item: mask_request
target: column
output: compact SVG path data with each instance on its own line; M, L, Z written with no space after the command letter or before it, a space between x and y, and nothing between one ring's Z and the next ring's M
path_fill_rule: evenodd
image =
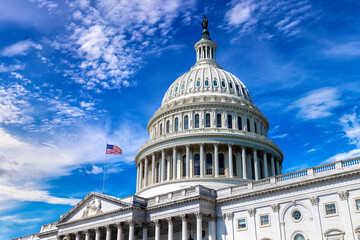
M317 196L312 196L314 197L309 197L312 207L312 211L314 220L315 234L314 238L316 239L323 240L323 231L322 229L321 218L319 210L319 197Z
M258 239L257 236L257 232L256 219L255 215L256 213L256 209L252 208L249 208L248 211L249 217L248 221L249 229L252 224L253 230L252 228L253 232L252 235L255 236L251 239ZM253 222L253 224L250 223ZM250 228L249 230L251 230Z
M124 240L124 233L122 223L118 223L116 224L117 226L117 240Z
M75 240L80 240L80 233L79 232L75 232Z
M183 162L182 155L182 150L180 150L177 157L177 179L181 179L182 177L182 160Z
M187 230L187 215L185 214L181 215L180 216L182 220L182 240L187 240L187 235L188 237Z
M280 163L279 165L280 160L278 159L275 160L276 164L276 175L280 175L281 174L280 167Z
M172 178L174 181L177 177L177 152L176 147L173 147L173 160L172 169L173 175L172 173Z
M190 163L189 167L190 175L189 174L190 178L192 178L194 177L194 165L193 152L190 147L189 163Z
M167 217L169 218L166 218L168 222L168 240L173 240L173 224L172 217Z
M129 227L129 240L135 240L134 232L135 228L135 223L132 221L128 221Z
M106 240L111 240L111 230L110 225L107 225L105 226L106 230Z
M196 219L196 223L197 231L196 230L197 238L195 239L200 239L198 240L202 239L202 216L201 212L195 212Z
M85 240L90 240L90 235L89 230L85 230Z
M204 145L202 142L200 145L200 177L204 177L204 164L205 166L204 161Z
M166 180L169 181L171 176L171 157L172 156L168 155L167 164L167 173Z
M152 153L152 184L155 184L156 182L155 178L156 176L155 166L156 162L155 157L155 153Z
M227 225L228 231L228 235L227 239L230 240L234 240L233 237L234 230L233 229L233 218L234 214L231 212L227 213L226 212L227 223L228 221Z
M139 187L140 183L139 179L140 177L140 168L138 164L136 165L137 167L137 178L136 189L137 191L140 189L140 185Z
M148 159L149 158L145 157L145 163L144 172L145 170L144 175L144 187L147 187L148 185Z
M255 180L259 180L259 164L257 156L257 149L254 148L253 152L254 162L254 168L255 176Z
M232 144L228 144L228 152L229 168L229 177L231 178L235 177L233 175L234 170L233 172L233 163L232 148Z
M271 155L271 168L272 176L275 176L276 175L275 170L275 166L274 157L275 156Z
M140 169L139 184L139 190L143 188L143 162L141 158L140 161Z
M214 165L213 165L215 172L215 177L219 177L219 167L218 152L218 145L216 142L214 145Z
M142 239L143 240L147 240L148 234L148 224L146 223L142 223L143 232Z
M97 227L95 229L95 240L100 240L100 229L101 228Z
M161 182L164 182L165 178L165 149L163 149L162 152L161 165L160 170L161 168Z
M264 178L268 178L269 176L268 172L268 168L267 155L265 151L263 153L264 169L264 173L265 171Z
M248 179L247 174L247 166L246 155L246 151L245 146L242 146L241 151L242 149L242 165L243 175L243 179Z
M273 211L273 220L272 220L274 224L274 230L275 228L274 235L274 239L278 239L281 240L283 239L281 233L282 232L280 222L280 213L279 215L280 205L277 203L273 204L271 204L271 207ZM321 231L320 234L322 233ZM279 230L276 230L277 229Z
M349 237L349 239L355 239L354 231L353 222L351 215L351 211L349 206L348 197L349 199L349 194L347 190L342 190L344 191L339 191L338 193L340 200L340 204L341 211L343 215L345 228L345 233L347 233Z
M216 240L216 217L215 215L211 215L210 217L209 226L209 240Z
M190 155L190 145L186 145L186 170L185 168L186 175L185 173L187 179L188 177L189 179L190 173L190 157L189 159Z
M155 228L155 240L160 240L160 222L159 220L155 220L154 222Z

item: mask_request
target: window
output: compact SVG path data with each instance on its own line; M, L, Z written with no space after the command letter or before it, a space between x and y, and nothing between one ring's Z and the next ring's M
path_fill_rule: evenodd
M206 116L206 127L210 127L210 113L207 113Z
M241 91L239 89L239 85L236 85L237 92Z
M296 222L300 221L302 217L302 215L300 211L298 210L294 210L292 213L292 219Z
M184 90L185 86L183 83L181 89Z
M194 157L194 174L195 176L199 176L200 174L200 156L199 154L195 154Z
M175 118L175 132L179 131L178 130L178 118Z
M355 207L356 211L360 211L360 199L356 199L355 202Z
M168 165L168 162L169 161L165 160L164 175L164 179L167 180L170 180L168 179L167 179L168 171L167 172L168 168L167 169Z
M169 119L166 123L166 133L169 133L170 131L170 123Z
M172 94L172 90L171 88L170 95L171 97Z
M196 114L195 117L195 128L199 128L199 114Z
M215 79L213 83L216 88L217 86L218 85L216 80Z
M225 175L225 158L223 153L221 153L218 155L219 165L219 175Z
M207 80L205 80L205 86L208 86L209 85L209 81Z
M212 155L213 154L208 153L207 155L206 153L206 174L208 175L212 175L213 173Z
M162 124L160 124L160 135L162 135L163 134L162 129L162 127L163 129Z
M160 182L160 165L158 162L156 165L156 181L157 183Z
M196 85L198 86L196 87L200 87L200 81L197 81Z
M270 222L269 215L261 215L260 218L260 225L263 226L269 226L270 224Z
M250 132L251 130L250 125L250 121L251 120L247 119L247 131Z
M186 155L184 155L182 161L182 173L184 174L182 174L184 178L186 175Z
M244 218L242 219L238 219L238 230L243 230L247 229L246 219Z
M188 118L187 114L184 118L184 129L187 130L188 128Z
M223 88L225 88L226 84L225 86L225 81L222 81L221 83Z
M232 158L233 164L233 175L236 176L237 176L237 165L236 156L234 153Z
M257 133L257 123L255 121L254 126L255 133Z
M175 89L175 93L179 92L178 91L178 85Z
M230 128L231 130L232 126L232 115L229 114L228 117L228 128Z
M217 127L221 127L222 126L221 121L221 114L217 114Z
M234 88L233 87L232 83L229 83L230 89Z
M238 120L238 130L242 130L242 119L239 115Z
M326 204L325 206L325 210L326 216L330 216L338 214L337 213L336 207L335 203L330 203L332 204Z
M294 240L305 240L305 237L301 234L299 233L294 236Z

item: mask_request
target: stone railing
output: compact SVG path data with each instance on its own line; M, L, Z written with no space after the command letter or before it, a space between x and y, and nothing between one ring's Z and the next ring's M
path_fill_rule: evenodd
M339 173L349 171L360 168L360 156L355 158L339 161L332 163L315 167L313 167L298 171L286 174L271 177L266 179L262 179L257 181L253 181L233 187L224 188L217 191L217 198L220 199L226 198L232 195L237 195L244 194L252 192L256 190L262 190L278 186L295 183L299 181L303 181L310 180L315 178L324 176L328 176L333 173Z

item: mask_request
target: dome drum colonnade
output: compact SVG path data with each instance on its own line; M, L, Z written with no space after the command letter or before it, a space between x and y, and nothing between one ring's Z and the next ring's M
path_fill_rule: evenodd
M164 183L176 183L171 189L185 187L184 183L205 185L217 189L238 184L250 180L257 180L281 174L283 155L277 145L266 137L269 126L268 120L254 104L247 88L238 78L221 68L215 61L215 53L217 46L209 37L206 23L201 40L195 44L196 55L197 61L190 71L182 75L170 86L165 95L161 106L148 123L148 131L151 139L140 149L135 158L137 166L137 195L148 198L152 194L160 194L169 189L164 187Z

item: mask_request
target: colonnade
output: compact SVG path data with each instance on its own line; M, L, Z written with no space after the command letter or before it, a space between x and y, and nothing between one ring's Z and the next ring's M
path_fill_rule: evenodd
M264 150L246 146L242 146L230 144L221 144L217 143L209 144L190 144L180 147L166 148L152 153L137 161L137 191L149 186L155 184L167 181L173 181L192 178L207 178L211 177L220 178L238 178L248 180L257 180L281 174L281 160L272 154Z
M140 223L132 221L120 222L90 229L88 229L71 233L59 235L57 237L58 240L98 240L102 239L107 240L111 240L115 238L111 234L115 234L117 240L132 240L139 239L140 234L142 240L147 240L149 236L149 228L153 226L154 240L160 240L161 227L165 227L161 222L167 222L167 232L168 240L174 240L174 224L175 220L181 220L181 240L187 240L190 233L188 224L191 215L183 214L176 217L168 217L165 219L158 219L151 222L144 222ZM206 216L200 212L193 212L196 219L196 239L203 239L202 235L203 229L203 218L208 219L208 231L209 239L216 240L216 216L207 214ZM140 229L142 229L142 233L137 234ZM128 235L128 239L124 237Z

